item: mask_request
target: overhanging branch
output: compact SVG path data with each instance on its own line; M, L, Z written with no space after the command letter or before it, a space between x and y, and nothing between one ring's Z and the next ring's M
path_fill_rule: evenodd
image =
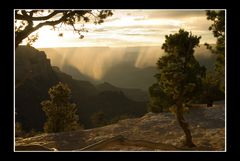
M51 18L60 13L65 12L63 11L56 10L54 11L48 15L47 16L35 17L34 17L30 15L24 14L20 14L16 13L15 18L15 19L20 20L27 20L38 21L42 21L47 20Z

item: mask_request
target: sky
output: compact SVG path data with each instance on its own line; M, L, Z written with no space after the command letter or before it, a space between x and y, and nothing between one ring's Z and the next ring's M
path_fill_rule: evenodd
M173 34L177 32L181 28L192 32L193 35L201 36L200 44L209 43L215 43L216 41L212 34L208 29L212 22L206 19L206 14L204 10L113 10L113 16L107 18L104 23L99 25L92 24L85 24L85 28L89 31L87 33L83 33L84 37L83 39L79 39L79 35L72 32L70 28L65 28L63 32L63 37L59 37L57 31L50 30L50 27L45 27L41 28L38 32L39 38L33 45L34 47L39 48L64 47L89 47L93 46L118 47L143 46L160 46L165 40L165 35Z

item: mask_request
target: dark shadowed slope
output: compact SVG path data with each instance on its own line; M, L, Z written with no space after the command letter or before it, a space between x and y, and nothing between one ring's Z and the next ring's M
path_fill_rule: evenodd
M114 86L111 84L107 82L102 83L97 85L96 86L99 91L121 91L129 98L133 100L141 102L145 102L149 100L149 96L147 91L144 91L140 89L134 88L121 88Z
M15 89L16 107L16 121L22 123L24 130L30 131L28 130L34 129L41 130L43 126L45 119L44 114L42 110L40 105L41 101L48 99L48 89L52 86L56 84L60 81L68 84L72 91L72 101L77 104L78 110L80 117L80 122L87 128L92 127L90 119L91 115L96 112L101 111L105 113L106 117L110 120L118 116L126 114L137 116L144 114L146 111L145 102L140 103L132 100L127 97L123 94L118 95L120 94L116 91L109 94L107 92L98 90L94 85L87 81L75 80L71 76L60 71L58 67L52 67L49 59L46 58L46 54L33 48L34 47L19 46L16 50L15 60L16 60L15 68L16 72L16 84ZM124 104L120 103L124 101Z

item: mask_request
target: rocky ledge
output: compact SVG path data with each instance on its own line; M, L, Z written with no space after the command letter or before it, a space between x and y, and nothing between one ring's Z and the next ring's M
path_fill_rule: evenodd
M102 127L92 129L70 132L46 134L42 134L28 138L16 138L15 150L18 151L93 151L187 151L191 150L204 151L225 151L225 108L223 104L219 105L215 105L212 107L193 107L189 112L185 114L186 119L189 123L192 132L193 140L197 147L191 149L183 146L184 137L184 133L177 123L174 115L170 113L158 113L160 114L148 113L140 118L135 118L122 120L117 123Z

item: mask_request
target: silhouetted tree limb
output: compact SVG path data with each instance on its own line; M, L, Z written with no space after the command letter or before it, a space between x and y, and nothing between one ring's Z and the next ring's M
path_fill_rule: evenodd
M42 21L47 20L53 17L59 13L61 13L61 11L56 10L54 11L48 15L46 16L33 17L33 12L30 12L28 16L28 14L20 14L16 13L15 15L15 19L22 20L27 20L38 21Z
M92 20L94 24L99 24L103 23L105 19L113 14L111 10L102 10L98 11L88 10L48 10L46 14L46 10L16 10L15 13L15 47L16 47L26 38L32 33L37 30L44 26L51 26L55 29L57 24L64 24L72 27L73 31L77 32L80 36L81 39L84 36L80 33L88 30L81 28L80 29L75 27L75 24L82 21L84 23L90 22L90 20Z

